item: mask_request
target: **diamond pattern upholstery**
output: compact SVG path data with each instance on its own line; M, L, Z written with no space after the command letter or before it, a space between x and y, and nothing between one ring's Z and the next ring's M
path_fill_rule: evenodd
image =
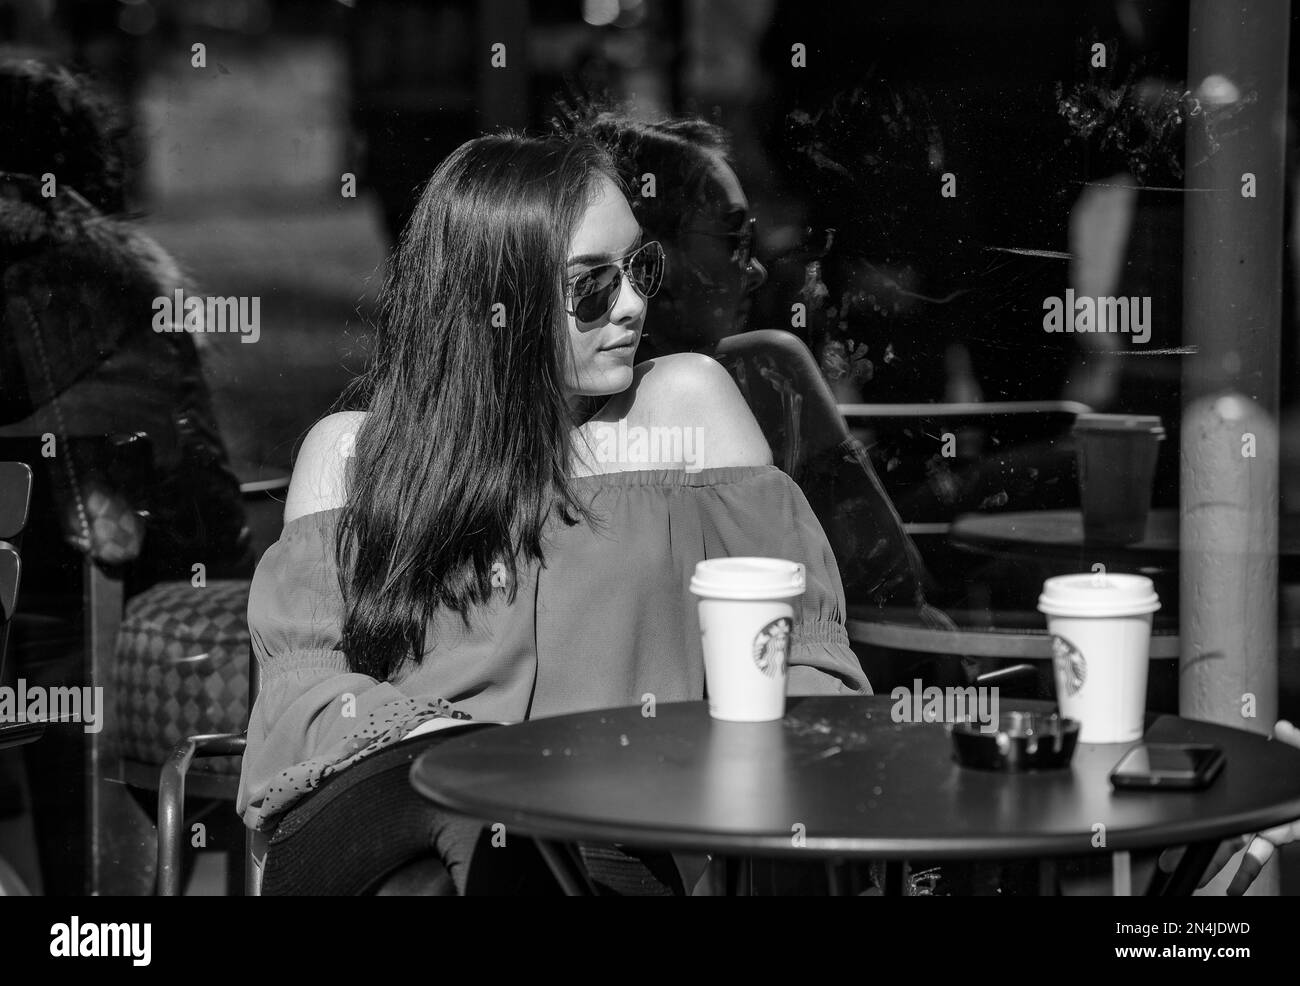
M246 614L250 582L246 580L215 580L200 588L185 582L160 582L128 602L117 640L115 670L118 707L118 733L124 759L160 765L178 743L193 734L241 732L247 722L249 634ZM198 758L190 769L195 773L239 774L239 757Z

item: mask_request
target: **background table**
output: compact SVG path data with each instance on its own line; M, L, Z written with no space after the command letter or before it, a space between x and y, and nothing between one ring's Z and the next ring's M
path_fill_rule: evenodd
M1300 815L1300 751L1243 731L1163 715L1148 722L1147 741L1216 743L1225 749L1228 765L1210 790L1184 793L1113 792L1107 775L1131 744L1081 745L1069 769L1031 774L1002 774L958 767L944 725L893 722L890 697L791 698L785 720L754 725L714 721L703 702L660 705L651 719L633 707L541 719L456 737L422 755L411 772L416 789L445 808L539 839L554 866L558 842L586 841L722 854L785 857L954 860L1076 856L1094 853L1095 826L1104 825L1106 853L1197 843L1177 881L1181 891L1193 886L1222 837L1269 828Z
M1056 561L1074 566L1078 571L1089 571L1096 561L1122 571L1146 569L1165 571L1176 568L1180 548L1178 510L1156 509L1149 512L1145 537L1139 542L1121 546L1091 544L1084 541L1082 513L1076 510L1053 510L963 515L955 520L947 534L955 546L986 555ZM1286 577L1295 577L1300 571L1300 515L1284 514L1279 519L1279 548L1280 564Z

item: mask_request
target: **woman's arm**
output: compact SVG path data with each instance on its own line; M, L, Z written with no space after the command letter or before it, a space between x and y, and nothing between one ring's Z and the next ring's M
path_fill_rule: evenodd
M298 454L286 499L284 520L286 524L301 516L343 506L347 495L347 465L352 456L357 432L365 418L364 412L341 412L327 416L316 423L308 433Z
M253 647L261 672L261 685L249 722L248 749L243 762L238 807L248 825L259 826L314 787L323 776L352 762L372 749L400 739L429 718L453 716L452 708L439 698L413 698L388 683L352 671L342 648L343 603L334 555L335 511L346 499L346 467L361 414L345 414L322 419L307 436L297 462L286 503L286 522L280 538L261 559L251 587L248 616Z

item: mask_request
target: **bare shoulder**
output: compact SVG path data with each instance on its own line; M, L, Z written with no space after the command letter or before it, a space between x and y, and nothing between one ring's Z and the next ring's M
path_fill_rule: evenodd
M772 464L769 446L743 397L725 368L709 356L692 352L661 357L636 365L633 385L612 403L617 414L626 416L628 423L651 427L694 428L702 438L703 468Z
M632 389L642 396L674 397L691 402L712 399L733 407L745 408L744 400L727 370L715 359L701 353L680 353L658 357L636 365Z
M662 383L671 380L678 383L713 379L729 378L729 374L715 359L702 353L684 352L656 357L638 364L634 369L638 379L649 379L657 375Z
M356 411L331 414L317 422L308 433L298 454L286 500L284 523L304 515L343 506L347 495L347 465L352 456L357 432L365 418L365 413Z

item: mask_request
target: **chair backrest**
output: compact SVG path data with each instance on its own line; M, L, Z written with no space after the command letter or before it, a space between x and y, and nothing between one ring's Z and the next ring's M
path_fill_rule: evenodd
M21 534L26 525L30 501L33 480L31 468L22 462L0 462L0 540L15 541Z
M4 681L4 673L10 624L15 612L21 579L21 560L19 552L23 530L26 526L32 490L32 472L25 464L17 462L0 462L0 681ZM10 724L0 723L0 749L31 741L43 734L44 723L19 722Z
M1071 432L1076 416L1090 410L1085 404L1067 401L883 404L840 404L840 412L869 448L879 476L911 534L941 534L958 514L968 512L1078 506L1077 476Z
M3 677L9 625L15 610L21 575L21 563L19 553L22 532L26 525L32 489L32 470L21 462L0 462L0 681Z
M851 438L832 391L810 350L802 340L786 330L758 329L721 339L713 355L729 372L763 432L773 454L773 462L798 483L823 528L836 559L848 601L922 609L926 577L923 564L881 482L870 456Z

